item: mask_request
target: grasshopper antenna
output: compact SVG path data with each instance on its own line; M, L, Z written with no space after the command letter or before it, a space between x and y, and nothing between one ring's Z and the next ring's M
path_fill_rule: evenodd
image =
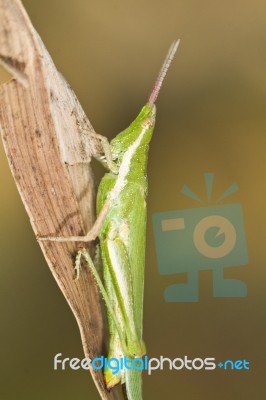
M174 41L170 47L164 62L162 66L152 91L148 101L150 104L154 104L157 98L163 82L170 65L174 57L180 42L180 38L179 40Z

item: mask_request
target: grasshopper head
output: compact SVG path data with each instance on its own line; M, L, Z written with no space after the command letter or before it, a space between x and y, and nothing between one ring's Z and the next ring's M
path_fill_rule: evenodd
M155 123L156 109L155 104L147 103L141 110L136 119L131 123L129 127L120 133L111 141L113 161L117 161L122 160L124 154L129 148L132 145L141 137L140 143L138 147L149 143L151 139Z

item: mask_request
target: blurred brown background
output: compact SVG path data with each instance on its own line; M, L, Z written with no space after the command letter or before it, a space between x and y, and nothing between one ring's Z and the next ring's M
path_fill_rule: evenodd
M184 356L222 359L248 359L251 364L251 371L156 371L150 377L144 373L144 399L175 398L185 400L262 399L265 391L265 344L266 324L265 320L266 296L265 232L266 220L266 117L265 113L266 75L266 3L259 0L203 1L144 1L24 0L24 4L34 24L59 69L73 87L96 131L111 138L130 123L146 100L167 49L173 39L181 37L181 45L158 100L158 118L150 152L149 172L148 227L145 300L145 339L150 357L163 355L172 358ZM1 203L0 212L1 238L0 242L1 262L0 305L1 310L0 353L0 399L5 400L41 400L100 399L88 373L68 370L63 372L53 371L53 356L60 352L66 357L82 357L82 348L76 323L43 258L16 189L1 144L0 151L0 171ZM161 276L158 271L151 219L152 213L196 207L196 203L179 192L184 183L190 185L198 195L205 196L203 172L215 172L214 193L215 199L235 180L241 189L222 203L239 202L243 205L249 260L249 266L226 268L225 276L241 279L247 283L249 295L245 298L212 298L212 271L201 271L200 276L200 301L196 303L164 303L163 292L166 286L182 281L185 276ZM97 177L101 177L102 169L94 163ZM1 70L2 81L6 78Z

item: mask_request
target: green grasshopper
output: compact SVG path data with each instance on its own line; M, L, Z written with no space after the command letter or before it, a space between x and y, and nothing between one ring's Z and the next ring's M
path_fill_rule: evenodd
M146 169L149 146L155 124L156 107L155 103L165 76L179 44L179 40L172 44L161 69L147 104L142 109L137 117L128 128L117 135L109 144L106 139L96 134L101 141L103 150L97 157L109 170L102 179L99 186L97 196L97 220L87 235L83 237L72 237L64 238L52 237L40 238L41 240L89 242L99 237L101 258L103 267L103 282L100 277L88 252L85 248L78 252L75 264L76 277L79 277L82 256L85 260L94 276L107 307L109 330L109 348L108 359L114 358L120 359L126 356L132 360L142 357L146 351L142 336L143 301L146 227L146 209L147 183ZM141 400L141 371L134 369L123 369L114 375L111 369L107 368L104 373L108 390L120 382L125 383L127 400Z

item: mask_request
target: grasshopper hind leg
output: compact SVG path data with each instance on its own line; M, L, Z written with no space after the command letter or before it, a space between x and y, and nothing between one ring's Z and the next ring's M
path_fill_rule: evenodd
M88 266L96 281L98 287L105 303L109 313L112 318L120 339L123 350L126 355L127 349L126 341L119 322L115 312L112 306L112 303L108 294L104 286L101 278L87 249L83 248L78 253L76 257L75 266L75 271L78 277L79 276L81 267L81 260L83 256Z

